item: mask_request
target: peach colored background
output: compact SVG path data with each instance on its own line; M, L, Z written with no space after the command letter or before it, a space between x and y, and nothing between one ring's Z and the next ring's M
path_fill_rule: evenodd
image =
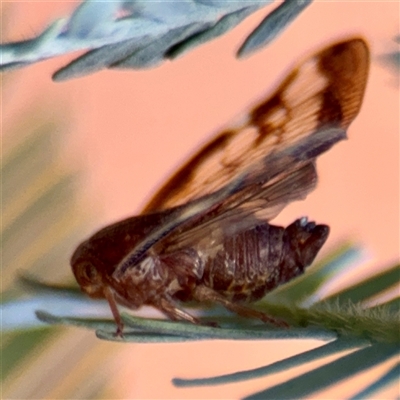
M265 93L300 56L340 38L360 34L370 42L372 56L371 73L364 104L360 115L349 130L349 141L340 144L318 160L320 179L319 187L304 201L290 205L275 221L285 224L302 215L331 225L331 233L325 252L344 239L350 238L365 246L368 260L353 278L358 279L377 268L388 266L399 258L399 94L395 74L379 63L379 55L396 49L392 39L399 31L399 2L319 1L310 6L281 37L266 49L243 61L236 61L232 55L244 38L266 14L267 9L261 10L226 36L194 51L173 63L167 62L160 68L141 71L106 71L64 83L53 83L50 78L52 72L70 60L70 56L43 62L8 75L17 82L18 90L11 100L16 108L32 94L41 93L44 100L51 95L58 99L59 114L73 112L73 120L66 142L65 160L82 167L87 173L82 187L84 207L99 212L98 227L137 212L150 194L185 156L211 133ZM197 377L231 372L241 368L253 368L313 346L315 341L262 343L218 342L172 345L127 345L113 364L112 388L125 398L232 398L286 379L287 375L209 389L174 389L169 380L175 376ZM65 2L11 2L14 6L12 31L3 41L27 38L39 33L45 24L53 18L66 15L76 4ZM352 393L358 388L344 384L340 394ZM110 344L117 352L122 346ZM330 391L330 398L334 398L336 391Z

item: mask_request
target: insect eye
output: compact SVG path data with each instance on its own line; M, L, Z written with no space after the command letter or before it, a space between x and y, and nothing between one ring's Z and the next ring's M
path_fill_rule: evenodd
M97 278L98 274L97 269L90 263L85 263L81 268L82 278L89 282L92 282Z

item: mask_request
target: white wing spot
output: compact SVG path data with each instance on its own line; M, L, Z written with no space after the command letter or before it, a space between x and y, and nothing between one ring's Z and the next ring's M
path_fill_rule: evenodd
M317 64L317 59L313 58L299 67L298 73L296 77L286 89L282 93L282 97L285 103L292 109L305 102L305 99L309 99L319 92L325 89L329 84L328 77L321 73Z

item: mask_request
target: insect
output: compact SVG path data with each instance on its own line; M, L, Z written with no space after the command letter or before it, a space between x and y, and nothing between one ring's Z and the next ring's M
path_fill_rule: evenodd
M356 38L337 43L311 56L290 72L271 97L262 99L240 122L218 133L162 186L140 215L113 224L101 230L79 245L71 259L73 272L82 290L92 297L107 299L117 326L116 335L122 335L123 325L117 304L133 309L148 305L155 307L174 320L184 320L197 324L201 321L183 309L180 304L188 301L217 303L240 315L280 325L285 323L250 307L248 303L261 299L267 292L301 274L312 262L329 235L329 227L300 218L285 228L268 224L288 202L304 198L316 186L315 158L346 137L346 130L360 110L365 89L369 66L369 50L363 39Z

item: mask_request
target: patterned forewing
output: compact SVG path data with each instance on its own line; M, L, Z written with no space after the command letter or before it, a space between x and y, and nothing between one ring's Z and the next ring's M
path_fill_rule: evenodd
M346 129L359 111L365 88L369 62L368 49L363 39L355 39L339 43L314 55L303 62L287 76L271 97L261 101L246 114L241 123L224 130L216 135L208 143L171 177L167 183L155 194L143 211L145 213L157 211L184 204L219 190L237 177L255 166L259 166L261 161L273 153L282 151L308 137L328 128L337 128Z

